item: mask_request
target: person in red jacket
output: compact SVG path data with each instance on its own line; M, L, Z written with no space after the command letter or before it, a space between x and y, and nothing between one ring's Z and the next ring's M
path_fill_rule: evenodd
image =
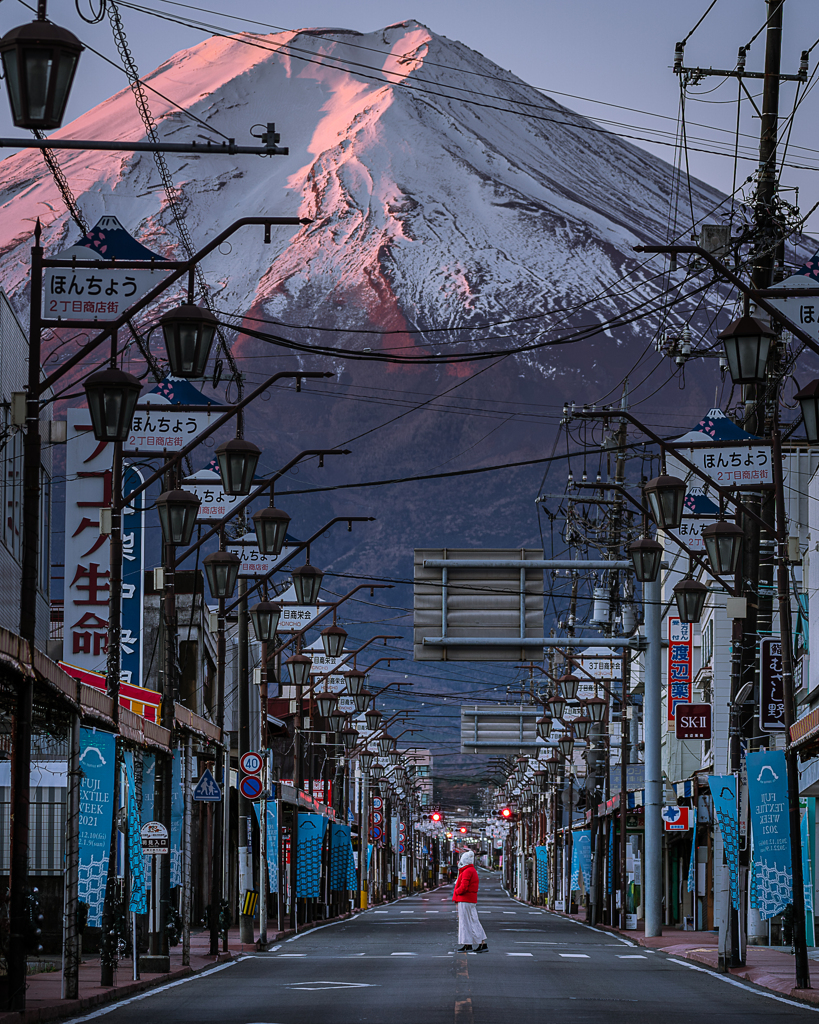
M458 952L471 951L475 943L475 952L487 952L486 934L480 923L477 912L477 898L479 886L479 877L474 865L474 855L472 851L465 851L459 861L459 874L454 888L453 899L458 905L459 934L458 939L460 944Z

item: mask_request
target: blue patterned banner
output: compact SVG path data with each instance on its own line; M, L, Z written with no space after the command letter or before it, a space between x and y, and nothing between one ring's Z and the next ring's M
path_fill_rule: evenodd
M80 797L79 874L78 899L88 905L88 927L101 927L113 821L113 806L115 782L116 739L113 734L82 727L80 751L81 784Z
M344 891L357 888L357 882L352 845L350 836L351 832L350 827L339 824L331 823L330 889L334 891Z
M124 756L128 789L128 818L127 843L128 861L131 877L128 911L142 914L147 912L147 898L144 861L141 838L141 822L136 797L134 770L134 756L132 751L125 751Z
M322 843L328 820L321 815L310 813L298 813L297 870L296 897L318 897L320 893Z
M740 909L738 862L739 843L736 776L732 775L708 776L708 781L721 834L727 863L729 868L732 905L736 910Z
M266 857L268 873L268 892L277 893L279 888L279 841L278 804L277 800L267 800L267 807L266 824L267 828L266 839ZM260 823L260 801L253 801L253 807L257 822Z
M548 891L548 847L544 846L535 846L537 882L539 894L545 896Z
M753 837L753 863L757 908L762 919L768 919L782 912L792 902L792 866L790 848L790 831L788 807L787 769L784 751L764 751L746 754L750 816Z
M807 945L815 946L815 920L813 910L814 905L813 894L814 887L813 878L810 834L813 830L811 826L815 821L815 798L800 798L800 828L804 893Z
M182 842L182 835L184 816L184 796L182 782L182 764L183 754L180 748L174 748L173 753L171 814L170 841L170 887L181 886Z
M579 890L579 880L581 871L586 889L588 889L590 884L591 850L591 830L580 830L572 833L573 844L572 849L571 884L571 891Z

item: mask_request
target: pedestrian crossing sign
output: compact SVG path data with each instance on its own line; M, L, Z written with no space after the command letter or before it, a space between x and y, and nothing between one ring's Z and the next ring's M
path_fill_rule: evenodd
M194 790L193 797L194 801L211 802L220 802L222 797L221 789L209 769L206 768L198 782Z

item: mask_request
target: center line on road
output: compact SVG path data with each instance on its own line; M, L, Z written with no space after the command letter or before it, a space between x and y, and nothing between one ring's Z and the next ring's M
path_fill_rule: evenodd
M559 956L566 958L589 958L589 954L569 953L560 953Z
M638 954L622 955L618 954L616 958L623 959L647 959L646 955Z
M455 953L456 989L454 1011L454 1024L473 1024L473 1009L471 997L471 988L469 979L467 958L465 954Z
M533 953L529 952L507 952L506 955L512 957L533 957Z
M413 952L393 952L390 956L416 956L417 954Z

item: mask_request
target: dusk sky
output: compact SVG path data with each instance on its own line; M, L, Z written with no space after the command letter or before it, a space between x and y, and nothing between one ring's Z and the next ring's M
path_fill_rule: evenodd
M152 10L207 23L220 31L247 29L261 32L309 26L334 26L369 31L412 17L435 32L464 42L533 86L574 95L555 97L577 111L617 123L613 128L671 161L679 107L679 86L671 67L675 41L686 36L709 6L707 1L633 0L619 4L606 0L577 0L569 5L521 0L503 5L455 0L440 3L429 0L359 0L354 5L312 0L295 7L263 0L247 0L241 7L245 18L259 20L262 26L230 18L238 7L223 0L207 0L204 8L157 0ZM690 172L729 192L734 175L732 155L737 83L709 78L690 93L687 118L713 128L689 124ZM687 45L686 62L701 66L734 67L738 46L747 43L763 25L767 6L760 0L719 0ZM141 73L147 73L176 51L204 39L209 32L161 20L136 4L119 8ZM813 148L817 98L809 90L790 139L789 162L815 169L788 169L782 182L799 187L799 204L805 214L818 198L819 152ZM74 118L124 85L123 75L89 51L83 55L69 110ZM783 72L796 72L801 50L811 47L819 36L819 10L806 0L790 0L785 9ZM117 57L107 19L97 26L83 24L69 0L51 0L49 16L113 59ZM743 104L742 127L747 157L754 157L758 124L747 98ZM0 8L0 28L5 31L26 18L20 1ZM764 31L754 42L748 58L748 69L761 70L764 56ZM794 85L786 82L782 90L781 110L786 116L793 106ZM738 185L754 170L753 158L739 162ZM13 135L5 102L0 109L0 131ZM654 136L669 145L647 144L645 128L672 134ZM720 140L728 155L710 156L714 140ZM576 97L634 108L622 110ZM750 82L750 91L755 97L762 87ZM271 98L271 120L276 120L275 98ZM478 82L475 87L490 92L492 85ZM809 222L819 231L817 214ZM82 9L87 12L89 0L81 0ZM819 49L810 56L814 68Z

